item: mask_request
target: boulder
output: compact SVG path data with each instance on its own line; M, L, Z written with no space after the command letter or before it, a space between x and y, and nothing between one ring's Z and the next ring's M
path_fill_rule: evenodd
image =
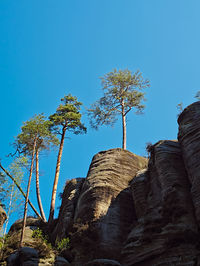
M71 264L64 258L59 256L58 256L55 258L55 262L54 265L57 266L66 266Z
M7 262L7 266L13 266L20 265L20 260L19 253L20 252L16 251L15 252L8 256L6 260Z
M40 227L40 228L45 226L45 224L40 218L36 218L29 216L26 221L26 226L28 226L33 229ZM9 233L11 233L15 231L17 231L21 229L23 224L23 219L20 219L16 221L15 222L10 228Z
M38 266L39 259L39 255L37 250L33 248L27 247L23 247L19 249L19 255L20 261L20 265L25 266Z

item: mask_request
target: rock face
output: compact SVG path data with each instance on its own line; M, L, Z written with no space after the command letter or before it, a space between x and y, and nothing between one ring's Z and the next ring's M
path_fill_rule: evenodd
M196 102L186 108L179 117L178 121L179 125L179 131L178 138L181 145L184 162L188 174L188 178L190 182L191 186L191 194L195 209L196 218L200 227L200 189L199 191L200 183L200 162L199 164L200 156L200 102Z
M197 248L198 240L198 228L196 220L190 192L190 186L182 158L180 144L176 141L160 141L152 147L151 155L147 172L139 173L133 180L131 184L134 201L136 208L137 223L133 227L122 250L122 265L149 265L194 265L199 252Z
M165 266L169 265L190 266L200 266L200 247L199 242L200 236L199 232L200 224L200 101L189 106L183 111L178 120L179 126L178 140L163 140L149 146L150 160L121 149L114 149L98 153L93 159L86 178L76 178L67 182L63 194L59 216L50 233L52 241L60 240L70 236L70 247L62 250L51 264L42 264L40 253L28 259L39 260L39 265L58 265L87 266L106 266L110 265L123 266ZM15 223L11 230L12 235L20 228L20 223ZM16 252L9 259L16 258ZM33 221L28 224L27 231L31 225ZM21 256L17 259L21 261Z
M6 212L4 210L0 205L0 229L1 229L4 223L7 218Z
M58 220L56 225L51 235L51 239L55 242L57 239L58 241L66 236L71 229L74 219L75 211L79 195L85 178L77 178L71 180L67 182L63 193L62 196L62 203L60 208Z
M77 204L74 219L75 224L78 229L76 234L72 235L72 240L75 244L75 249L76 257L78 257L77 265L81 265L86 262L86 260L98 258L101 256L104 258L113 259L119 259L121 248L121 243L125 240L130 228L135 222L136 218L135 214L133 201L129 184L137 172L147 166L147 159L133 154L127 151L120 149L114 149L103 152L101 152L94 156L80 194ZM89 248L90 253L84 251Z

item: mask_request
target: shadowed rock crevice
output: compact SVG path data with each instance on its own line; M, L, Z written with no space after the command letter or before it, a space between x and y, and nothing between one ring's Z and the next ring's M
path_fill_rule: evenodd
M78 198L80 194L82 186L84 182L85 178L77 178L66 182L65 188L62 194L62 203L61 205L57 222L51 234L51 238L53 242L58 241L68 236L73 224L76 206L77 204Z

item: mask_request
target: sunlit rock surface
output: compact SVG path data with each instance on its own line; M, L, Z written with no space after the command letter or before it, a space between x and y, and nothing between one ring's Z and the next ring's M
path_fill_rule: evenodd
M0 229L1 229L4 223L7 218L7 216L5 211L0 205Z
M99 258L99 256L103 256L103 258L115 259L119 259L122 244L130 230L130 228L135 221L135 214L132 196L129 184L137 172L147 166L147 159L121 149L114 149L102 152L101 152L94 156L80 194L77 205L74 219L76 232L72 235L72 240L74 243L77 255L79 258L83 257L83 264L86 255L87 255L86 259L90 259ZM90 253L85 252L85 249L89 249Z

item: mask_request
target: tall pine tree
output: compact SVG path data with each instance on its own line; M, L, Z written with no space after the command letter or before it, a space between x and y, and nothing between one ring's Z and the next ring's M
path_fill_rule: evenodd
M91 126L96 129L103 124L108 125L113 125L116 121L119 114L122 120L122 129L123 135L122 144L122 148L126 150L126 116L133 108L137 114L141 113L145 107L143 103L145 94L142 90L150 86L149 81L143 78L142 74L138 71L134 73L128 70L121 70L117 71L116 69L112 72L108 73L101 78L102 83L102 87L104 95L97 101L88 109L88 113L90 120Z
M60 135L60 142L58 154L57 159L55 175L53 187L51 200L50 211L48 222L50 225L53 220L55 208L55 204L57 189L58 182L60 170L60 167L64 143L65 136L67 131L77 134L86 133L86 128L81 122L81 115L80 110L82 103L77 101L77 97L75 97L70 94L61 99L61 102L63 102L59 105L55 113L49 117L49 119L52 123L51 130L56 134Z
M46 120L44 116L41 114L35 116L31 119L29 121L25 122L21 129L21 133L17 137L16 141L17 149L19 153L24 155L29 156L31 162L29 172L29 176L27 188L25 205L24 210L23 226L21 235L20 246L22 246L25 227L26 223L27 213L27 207L29 195L31 180L33 171L35 155L39 153L39 150L45 149L51 144L49 143L57 144L57 139L49 130L51 122ZM38 204L42 218L45 222L45 219L44 213L41 202L39 186L39 175L37 172L36 177L36 189ZM36 164L38 164L38 157L36 157Z

